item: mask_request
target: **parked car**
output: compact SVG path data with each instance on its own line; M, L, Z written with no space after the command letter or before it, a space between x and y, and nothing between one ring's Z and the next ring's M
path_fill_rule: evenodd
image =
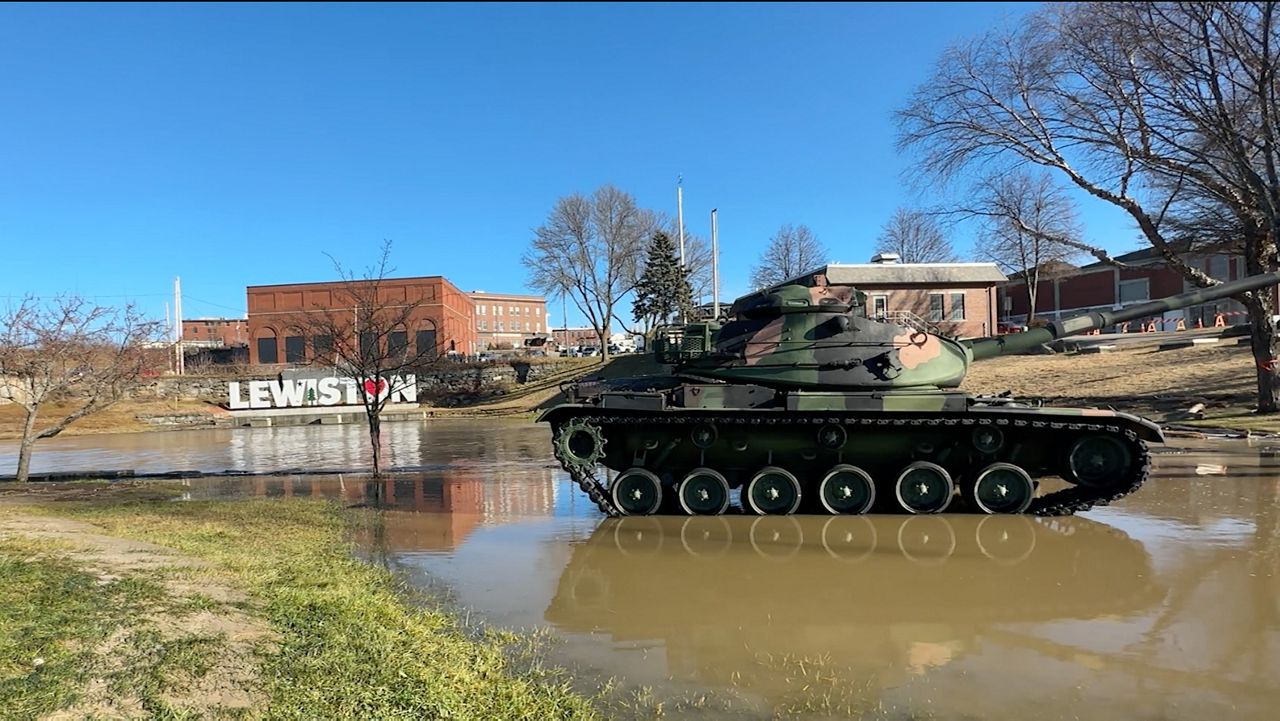
M600 355L600 351L599 348L591 346L584 346L579 349L581 356L587 357L591 357Z

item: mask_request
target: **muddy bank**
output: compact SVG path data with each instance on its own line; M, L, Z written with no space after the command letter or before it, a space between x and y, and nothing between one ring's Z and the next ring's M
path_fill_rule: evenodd
M354 559L348 538L377 517L320 500L295 499L179 503L143 500L104 486L87 501L90 483L57 494L11 495L0 504L0 708L18 718L146 717L441 718L591 718L594 714L586 699L568 692L554 669L512 666L507 647L526 642L516 634L475 634L425 596L408 594L389 572Z

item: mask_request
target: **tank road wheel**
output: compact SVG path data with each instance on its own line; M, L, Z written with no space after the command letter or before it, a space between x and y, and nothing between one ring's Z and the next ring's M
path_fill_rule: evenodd
M839 464L832 468L822 480L819 487L819 497L823 507L831 514L864 514L870 509L875 499L874 484L869 474L857 467L845 464Z
M697 468L687 474L678 486L677 494L681 508L689 515L719 515L724 513L729 504L729 485L724 476L717 471L707 468Z
M801 492L799 483L795 476L784 469L774 466L767 466L755 474L745 488L743 493L748 509L758 515L784 515L794 513L799 505Z
M1124 480L1131 466L1132 456L1129 450L1123 442L1113 436L1102 434L1090 434L1079 438L1071 447L1067 457L1067 480L1087 487L1104 487L1118 484Z
M575 465L593 466L603 457L605 440L599 427L584 420L576 419L568 422L561 429L555 440L562 458Z
M899 476L895 484L895 495L901 507L913 514L940 513L950 504L954 489L954 483L949 473L942 467L926 461L917 461L907 466Z
M987 514L1014 514L1023 513L1030 506L1035 494L1035 485L1025 470L1015 465L1007 463L994 463L981 470L972 486L966 488L968 498L976 509Z
M661 482L655 474L642 468L632 468L625 471L614 480L611 491L614 502L623 515L634 516L650 515L658 509L662 499Z

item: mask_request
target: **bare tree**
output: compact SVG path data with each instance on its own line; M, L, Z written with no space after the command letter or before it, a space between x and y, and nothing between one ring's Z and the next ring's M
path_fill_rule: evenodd
M633 290L640 277L639 266L643 261L649 239L662 223L662 219L652 211L638 207L632 195L606 184L588 196L577 194L560 198L543 225L536 228L531 246L521 259L530 273L530 286L550 296L565 290L588 320L600 341L603 363L608 361L608 342L611 324L616 318L615 308L623 297Z
M998 172L1023 163L1043 166L1094 197L1124 211L1167 265L1201 286L1217 282L1184 258L1229 234L1251 275L1275 268L1280 227L1280 95L1275 90L1280 71L1280 42L1274 2L1059 3L1025 18L1016 28L997 31L946 51L934 72L899 113L900 147L916 151L926 176L944 180L979 168ZM1273 295L1269 288L1242 296L1250 312L1260 412L1275 412L1280 406ZM1108 261L1108 254L1094 247L1094 255Z
M899 208L883 228L877 240L876 251L880 253L896 253L903 263L928 263L951 262L955 260L955 254L950 241L935 217L922 211Z
M1022 171L983 178L974 192L975 205L957 212L982 219L982 229L978 237L976 250L979 255L993 261L1007 274L1022 276L1029 310L1026 322L1034 321L1039 281L1061 277L1070 267L1070 263L1082 253L1081 228L1071 199L1044 172L1033 176Z
M441 354L439 331L428 317L424 306L428 300L419 289L389 282L391 273L391 241L384 241L378 259L361 273L354 272L331 257L340 281L327 304L297 313L290 321L291 327L312 345L306 359L312 364L338 367L355 381L356 392L366 416L371 447L372 470L375 477L382 474L381 415L392 396L416 400L416 374L437 361Z
M827 257L827 250L812 231L803 224L796 226L785 224L771 238L758 264L753 268L750 281L753 288L758 290L769 287L798 276L821 265Z
M160 338L161 324L144 319L131 304L121 309L99 306L75 296L62 296L46 304L28 296L0 317L0 395L22 406L25 415L15 480L24 482L28 479L31 455L37 440L56 436L79 419L106 408L127 395L137 385L144 372L162 355L147 352L147 346ZM53 404L66 404L48 425L40 424L40 412Z

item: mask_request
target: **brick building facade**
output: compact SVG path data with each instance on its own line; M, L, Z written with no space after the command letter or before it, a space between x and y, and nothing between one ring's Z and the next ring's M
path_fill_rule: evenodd
M305 327L306 314L321 312L325 309L345 309L349 299L343 282L309 283L255 286L246 287L247 315L250 362L255 364L302 363L314 358L319 341L315 338L307 338L299 326ZM466 295L441 276L381 280L379 290L379 302L393 304L398 301L419 304L410 320L410 327L392 334L404 333L396 342L406 343L416 353L431 345L438 355L455 354L470 355L475 353L477 344L473 301Z
M522 349L526 339L546 336L548 332L545 297L537 296L489 293L474 291L467 294L475 305L475 328L477 340L477 350L500 349Z
M580 346L593 347L599 347L600 339L595 329L588 327L578 327L576 328L556 328L551 330L552 339L560 348L571 347L575 348Z
M247 346L249 338L247 319L211 318L198 318L182 320L182 342L209 347L230 347Z
M1119 256L1115 259L1131 267L1121 268L1098 262L1078 268L1068 266L1053 269L1052 277L1041 279L1037 285L1035 318L1052 320L1095 309L1110 309L1178 294L1193 287L1180 273L1166 266L1162 258L1152 248ZM1182 318L1189 328L1197 323L1212 326L1220 313L1228 326L1248 322L1243 305L1233 300L1226 299L1164 314L1166 321ZM1218 280L1232 280L1245 277L1243 257L1227 253L1207 253L1183 256L1186 262ZM1000 290L1000 304L1002 319L1019 326L1027 321L1029 305L1025 276L1016 273Z

